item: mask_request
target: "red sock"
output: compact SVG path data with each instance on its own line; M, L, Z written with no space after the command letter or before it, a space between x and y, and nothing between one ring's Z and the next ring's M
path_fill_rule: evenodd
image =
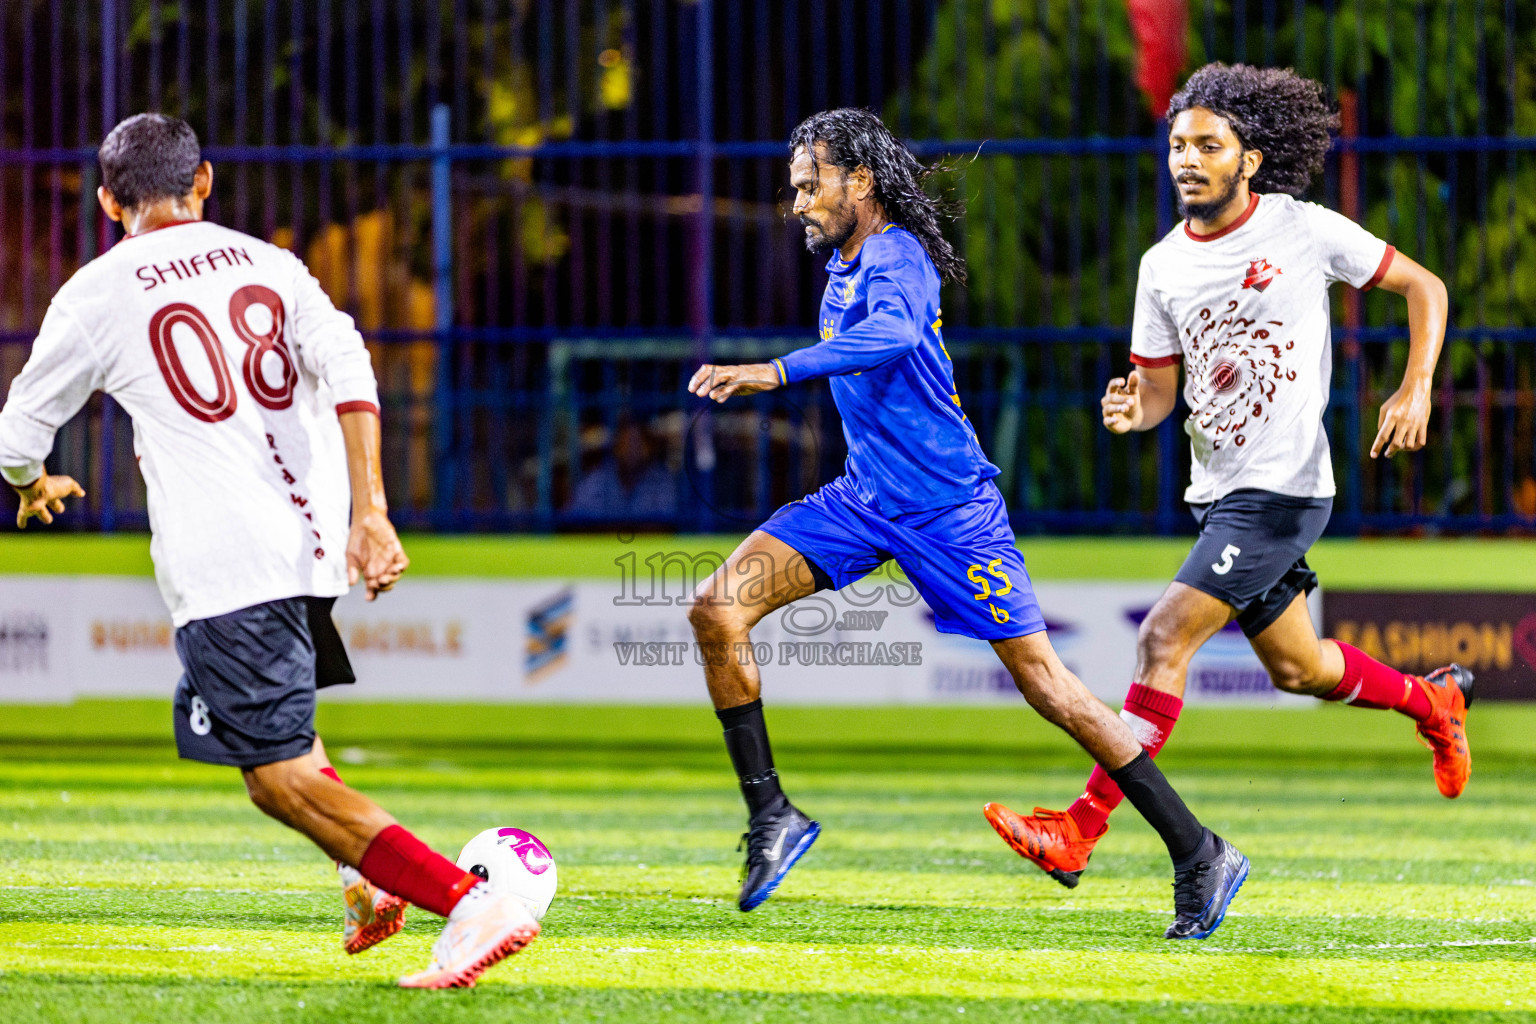
M464 871L428 847L397 823L386 828L373 839L362 857L358 870L375 885L424 909L446 917L464 894L481 880L476 876Z
M1344 658L1345 667L1342 681L1334 690L1322 696L1322 700L1343 702L1356 707L1396 710L1416 721L1425 721L1432 714L1433 708L1427 696L1417 684L1414 678L1373 659L1356 648L1335 640Z
M1120 715L1131 728L1134 735L1151 757L1156 757L1165 743L1181 712L1183 703L1180 698L1133 682ZM1095 836L1103 830L1110 814L1124 799L1121 792L1102 767L1096 765L1090 777L1085 793L1074 802L1066 813L1075 820L1083 836Z

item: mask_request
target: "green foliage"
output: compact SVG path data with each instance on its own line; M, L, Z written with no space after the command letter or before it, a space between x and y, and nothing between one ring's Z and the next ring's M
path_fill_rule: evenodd
M1211 59L1260 61L1267 46L1281 63L1359 97L1359 134L1413 136L1536 132L1536 22L1521 15L1508 27L1501 9L1442 0L1420 3L1378 0L1336 6L1307 5L1299 22L1289 9L1276 21L1272 42L1263 41L1262 4L1246 4L1246 54L1236 54L1232 0L1191 5L1188 71ZM1155 240L1155 182L1166 173L1159 154L1133 161L1105 156L989 157L984 145L975 159L958 161L960 186L972 214L955 229L973 269L966 295L948 300L957 311L965 302L973 325L1126 323L1135 279L1135 258ZM886 110L919 137L961 139L1155 136L1157 128L1134 89L1135 51L1123 4L1083 0L950 0L938 9L933 37L912 86L892 99ZM1529 210L1506 218L1510 195L1531 195L1527 156L1513 177L1502 153L1479 165L1475 155L1364 155L1360 220L1435 269L1454 262L1464 298L1486 288L1490 311L1496 295L1529 323L1536 314L1536 248ZM1390 302L1370 305L1368 323L1390 323ZM1458 302L1457 323L1474 323L1478 302ZM1452 207L1458 220L1454 240L1446 232ZM1206 48L1207 17L1214 28L1214 47ZM1489 222L1486 243L1479 223L1486 208ZM1330 202L1319 181L1313 196Z
M1357 109L1355 134L1373 136L1536 134L1536 19L1522 6L1508 23L1504 6L1438 0L1289 5L1216 0L1191 4L1188 71L1212 59L1291 65ZM1155 242L1159 197L1171 205L1161 151L1136 158L1081 155L1018 157L989 154L958 160L954 181L971 212L952 231L970 266L970 282L944 297L952 326L1128 326L1140 254ZM950 0L939 5L932 40L911 87L891 99L886 112L920 138L975 139L1156 136L1158 129L1133 87L1135 56L1124 4L1085 0ZM1445 278L1450 289L1452 326L1519 327L1536 322L1536 163L1530 154L1438 152L1336 155L1308 198L1342 209ZM1363 470L1367 501L1405 512L1501 513L1513 500L1476 455L1489 436L1530 437L1531 416L1514 408L1477 413L1475 389L1484 382L1520 392L1526 409L1536 373L1536 345L1452 340L1441 365L1456 402L1432 422L1431 446L1455 451L1402 469L1369 462ZM1005 468L1004 486L1023 495L1025 508L1092 507L1103 498L1083 453L1093 426L1052 403L1001 424L987 446ZM1376 405L1398 388L1408 344L1400 340L1365 344L1353 378L1343 368L1352 350L1340 348L1338 387L1357 379L1359 412L1340 402L1332 424L1341 481L1349 479L1345 439L1354 433L1365 451L1375 436ZM1021 356L1031 377L1094 390L1094 352ZM1113 505L1126 502L1130 479L1155 480L1159 440L1112 474ZM1360 301L1362 327L1404 327L1406 314L1400 297L1377 293ZM1516 452L1516 481L1530 474L1530 444ZM1335 296L1334 319L1346 321L1348 304Z
M953 289L945 301L972 324L1122 323L1128 320L1135 265L1129 249L1152 232L1153 209L1134 200L1158 166L1150 159L1103 156L1087 158L993 156L984 144L976 156L954 160L957 188L970 214L954 228L972 275L965 289ZM918 137L953 139L1035 138L1086 135L1109 137L1144 132L1149 121L1131 87L1134 51L1123 3L1014 0L952 0L940 7L933 36L911 87L892 98L886 112ZM1083 69L1104 66L1103 82ZM1086 247L1073 252L1078 239L1086 239Z

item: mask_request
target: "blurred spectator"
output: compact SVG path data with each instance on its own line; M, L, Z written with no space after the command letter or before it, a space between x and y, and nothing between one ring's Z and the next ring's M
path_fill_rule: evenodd
M621 523L628 525L670 525L677 512L677 483L658 454L655 440L635 422L626 420L619 425L608 453L578 479L566 512L582 520Z

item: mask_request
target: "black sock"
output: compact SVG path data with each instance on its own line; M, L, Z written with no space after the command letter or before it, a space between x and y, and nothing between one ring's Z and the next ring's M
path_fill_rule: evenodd
M731 761L737 773L750 818L755 821L763 814L780 811L788 802L781 789L775 769L764 719L762 701L758 699L740 706L715 711L724 729L724 738Z
M1144 749L1128 764L1118 769L1108 771L1108 775L1137 810L1158 833L1165 843L1176 868L1181 870L1198 857L1206 843L1207 832L1171 786L1148 753Z

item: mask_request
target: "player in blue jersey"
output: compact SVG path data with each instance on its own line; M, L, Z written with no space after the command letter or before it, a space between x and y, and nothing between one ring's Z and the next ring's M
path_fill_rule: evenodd
M965 264L939 232L943 208L921 187L928 169L868 111L842 108L811 116L791 135L791 185L810 251L832 253L819 318L820 343L762 364L701 366L688 389L715 402L826 376L843 420L849 455L845 473L818 491L784 507L745 540L695 594L689 617L704 656L706 679L749 812L746 873L738 904L745 912L764 902L817 837L820 827L791 804L779 785L764 720L758 667L750 658L749 632L769 612L819 590L841 588L895 558L934 612L938 629L989 641L1030 705L1084 746L1164 839L1175 867L1176 916L1166 933L1169 938L1203 938L1215 930L1248 870L1248 859L1197 821L1124 724L1061 663L1050 643L994 477L998 475L964 415L940 332L940 283L964 281Z

